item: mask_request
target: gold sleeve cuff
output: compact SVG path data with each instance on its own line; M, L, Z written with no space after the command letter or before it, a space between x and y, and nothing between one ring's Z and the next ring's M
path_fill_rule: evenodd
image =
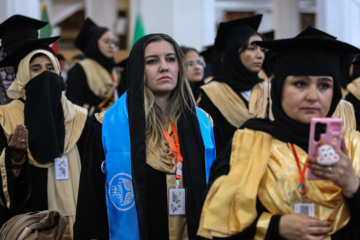
M271 218L273 215L267 212L264 212L259 218L257 223L256 230L256 234L254 238L256 240L261 240L265 239L266 234L270 223Z

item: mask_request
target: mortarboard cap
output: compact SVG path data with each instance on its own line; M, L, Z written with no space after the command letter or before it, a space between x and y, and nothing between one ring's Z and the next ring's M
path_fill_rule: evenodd
M84 23L77 37L74 42L74 45L79 49L85 52L86 49L91 39L95 37L100 38L102 34L109 30L106 28L97 26L90 18L87 18Z
M211 53L214 49L214 45L206 45L208 46L203 46L201 52L200 51L201 56L203 54L207 55L206 54L210 52Z
M200 57L201 55L204 60L206 64L207 65L211 65L214 60L214 59L216 55L215 49L214 45L207 45L209 46L204 46L201 52L200 53Z
M350 54L359 53L360 49L344 42L339 41L333 36L312 27L309 27L293 38L264 41L257 41L252 43L276 52L276 65L274 71L275 76L301 75L318 76L332 76L337 79L339 75L339 66L342 54Z
M274 40L275 32L274 30L266 32L265 32L261 34L265 39L266 40Z
M9 54L12 51L19 46L25 41L31 39L38 39L38 29L44 27L48 22L41 21L21 15L17 14L10 17L0 24L0 32L1 46L5 47L5 52Z
M258 14L250 17L233 20L226 22L221 22L218 29L216 38L215 39L215 48L218 50L225 49L225 48L229 42L234 40L234 39L238 38L247 34L251 31L257 31L262 19L262 14Z
M34 50L40 49L44 49L54 53L50 46L49 45L56 41L61 37L59 36L55 36L57 37L44 38L32 40L26 40L21 46L17 48L3 59L0 62L0 67L13 66L17 68L17 67L22 59L27 55Z

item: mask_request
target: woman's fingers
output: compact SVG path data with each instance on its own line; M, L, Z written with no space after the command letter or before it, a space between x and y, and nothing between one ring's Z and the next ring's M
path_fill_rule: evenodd
M23 150L27 148L28 144L28 131L24 125L20 124L21 125L17 125L13 133L10 134L8 140L8 145L11 149L16 150Z
M314 219L310 219L312 220L309 220L308 231L309 234L314 235L325 235L332 231L331 223L327 221L322 221Z
M323 239L325 235L326 235L332 231L331 222L318 220L302 214L288 214L281 217L279 227L279 231L281 236L288 239Z
M28 131L24 125L22 135L22 139L24 139L25 140L24 145L27 149L28 143Z

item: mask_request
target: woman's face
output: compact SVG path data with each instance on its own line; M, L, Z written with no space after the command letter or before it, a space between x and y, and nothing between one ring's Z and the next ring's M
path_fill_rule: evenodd
M50 71L56 73L55 69L48 56L42 55L37 57L30 62L30 79L34 78L35 77L41 73L45 71Z
M179 69L178 62L175 51L172 45L168 42L164 40L149 43L145 49L144 59L145 61L145 78L146 76L145 84L153 93L156 96L169 96L172 90L174 90L177 84L178 78Z
M118 42L115 38L112 32L108 31L104 33L98 41L98 46L100 51L105 57L110 58L114 57L114 54L118 47Z
M261 37L257 35L254 35L249 38L248 46L247 46L246 50L240 53L240 60L247 70L253 73L257 73L261 70L265 55L263 48L260 47L255 45L251 45L251 42L256 41L262 41Z
M204 73L204 67L205 65L203 61L200 57L198 53L194 51L188 51L185 56L184 62L185 64L186 71L186 75L189 81L198 82L199 82L203 79Z
M311 118L316 117L326 117L330 109L334 90L334 81L332 77L326 76L288 76L284 82L282 93L282 107L287 116L301 123L310 124Z

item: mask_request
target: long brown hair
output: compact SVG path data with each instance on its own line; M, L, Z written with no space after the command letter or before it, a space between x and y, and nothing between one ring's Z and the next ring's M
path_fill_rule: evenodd
M179 70L177 84L175 88L171 93L169 99L169 110L166 116L157 104L154 95L150 89L144 84L144 104L146 128L146 143L147 149L160 148L160 155L166 151L166 147L164 141L162 141L163 137L163 128L168 126L169 120L170 120L176 125L182 113L186 110L194 109L195 103L188 81L186 77L184 67L182 63L184 57L177 43L168 35L161 34L148 39L144 45L144 50L150 43L160 41L167 41L172 45L174 49ZM144 77L144 82L146 81L145 76Z

